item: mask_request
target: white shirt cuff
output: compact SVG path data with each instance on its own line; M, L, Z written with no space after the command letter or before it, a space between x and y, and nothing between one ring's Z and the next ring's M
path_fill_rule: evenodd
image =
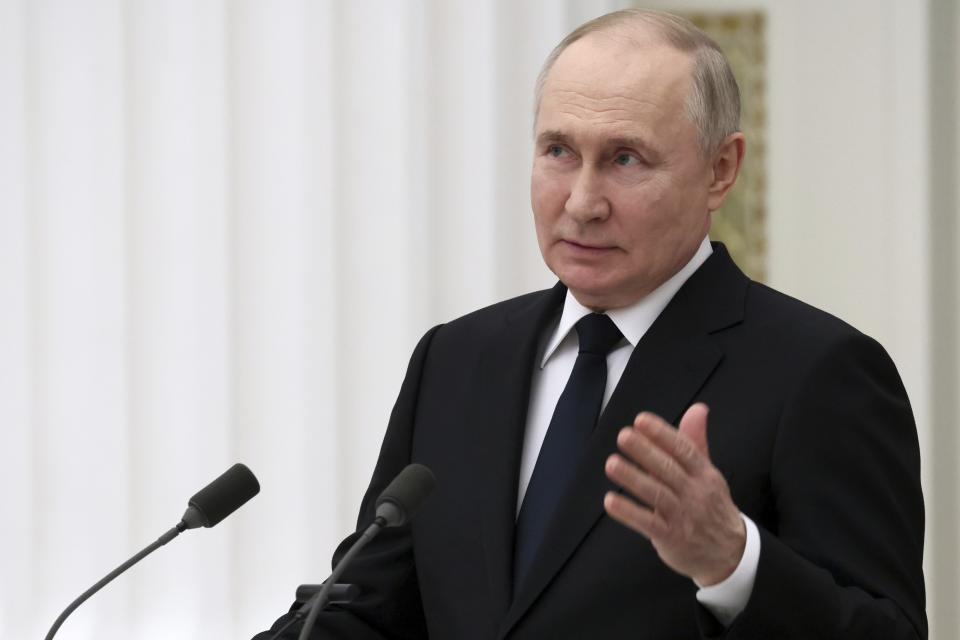
M760 554L760 538L758 529L751 519L741 513L746 529L746 539L744 551L739 564L732 574L722 582L697 590L696 599L712 613L724 627L728 627L746 607L750 598L755 580Z

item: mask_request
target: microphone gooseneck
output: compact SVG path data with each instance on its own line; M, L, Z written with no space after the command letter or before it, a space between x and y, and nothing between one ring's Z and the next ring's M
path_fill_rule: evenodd
M289 626L306 614L306 619L297 640L307 640L318 617L328 600L330 591L353 559L365 545L376 536L383 527L404 525L409 522L424 500L434 487L435 481L433 474L427 467L414 463L405 467L384 490L375 502L376 512L374 522L369 525L337 564L331 576L325 581L321 590L299 609L291 620L274 634L271 639L278 637Z
M376 536L387 522L379 515L372 524L368 526L359 539L355 542L337 565L330 577L325 582L321 590L306 603L303 607L309 607L308 614L297 640L307 640L319 614L328 600L331 587L336 584L342 574L352 560L366 544Z
M111 581L154 551L177 537L185 528L182 522L172 528L155 541L112 571L73 601L58 617L46 635L44 640L51 640L68 616L84 602Z
M259 492L259 484L251 471L245 465L237 463L193 496L188 502L189 506L180 522L155 541L112 571L77 598L61 613L45 636L45 640L51 640L70 614L89 598L125 571L162 546L167 544L185 530L201 526L212 527L225 518Z

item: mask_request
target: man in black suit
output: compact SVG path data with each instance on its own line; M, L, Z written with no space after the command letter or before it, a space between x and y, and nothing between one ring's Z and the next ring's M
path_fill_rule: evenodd
M721 246L707 241L711 218L737 179L746 142L738 129L739 97L731 71L714 43L684 20L660 13L627 10L599 18L571 33L549 57L539 84L531 195L540 250L560 282L553 289L509 300L430 330L414 351L360 515L360 530L373 520L373 501L395 474L412 460L433 468L438 485L411 527L384 530L343 577L363 590L358 600L323 614L313 637L380 638L926 638L922 568L923 512L916 431L906 395L893 363L877 343L837 319L745 278Z

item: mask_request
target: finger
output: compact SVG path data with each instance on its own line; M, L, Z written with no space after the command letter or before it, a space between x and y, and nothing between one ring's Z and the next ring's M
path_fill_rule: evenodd
M680 494L689 480L689 476L680 463L671 454L660 447L640 431L627 426L619 432L617 439L618 448L625 457L643 470L661 481L673 490L675 494Z
M696 403L687 409L680 421L678 429L679 433L690 439L700 452L709 458L709 446L706 434L709 411L709 407L703 403Z
M607 514L612 518L620 523L652 540L659 538L666 530L666 524L658 515L649 509L641 506L629 498L611 491L606 493L604 500L604 507Z
M660 417L650 413L645 412L638 415L634 422L634 429L641 433L663 450L669 453L688 474L698 474L711 465L705 452L701 451L698 445L685 434L678 431ZM691 414L689 409L683 418L695 420L699 419L698 412Z
M676 509L678 498L664 483L658 481L621 456L613 453L607 460L605 470L609 479L626 490L634 497L668 520Z

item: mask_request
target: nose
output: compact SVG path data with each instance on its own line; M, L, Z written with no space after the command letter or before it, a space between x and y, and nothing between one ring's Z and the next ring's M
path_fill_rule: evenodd
M580 170L572 187L565 208L568 215L581 224L585 224L592 221L602 221L610 215L610 205L603 192L601 178L593 168L585 164Z

